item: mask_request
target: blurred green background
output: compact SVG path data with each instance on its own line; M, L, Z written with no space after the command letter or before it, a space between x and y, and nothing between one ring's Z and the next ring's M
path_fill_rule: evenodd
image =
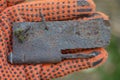
M109 54L109 57L106 63L99 67L95 69L91 69L78 72L73 73L68 75L67 76L56 79L53 80L120 80L120 27L119 29L120 21L119 23L120 19L120 0L94 0L96 4L97 8L97 11L99 11L103 12L109 16L110 18L112 29L112 37L110 45L106 48Z

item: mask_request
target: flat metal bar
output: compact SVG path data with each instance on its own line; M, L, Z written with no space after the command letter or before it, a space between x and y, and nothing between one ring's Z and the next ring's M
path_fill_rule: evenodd
M62 21L58 21L44 22L46 23L40 22L26 22L14 23L13 28L13 51L8 57L9 62L10 62L13 64L29 64L48 63L55 63L59 62L63 59L76 58L88 58L93 57L99 54L99 53L92 54L94 53L88 55L80 53L81 54L67 54L63 56L63 54L61 54L61 50L70 49L83 48L85 49L90 48L105 47L109 44L110 40L110 28L109 21L102 18L95 18L97 19L83 20L78 20ZM46 25L47 27L49 29L46 29Z
M44 44L43 45L46 45L52 48L65 49L83 48L92 48L101 47L105 47L109 44L110 40L110 26L105 23L106 22L108 22L101 19L92 19L94 20L84 21L83 20L77 21L58 21L46 22L46 24L45 26L43 22L31 22L15 23L13 29L13 40L14 40L13 44L13 48L16 47L17 47L17 49L21 46L27 45L29 44L36 43L36 44L40 42ZM26 31L28 29L30 29L27 33L23 32ZM45 29L46 25L48 28L48 30ZM23 44L21 44L20 41L23 42L25 43ZM43 46L42 45L38 45L41 46ZM35 44L34 47L36 46ZM20 32L22 33L19 33Z

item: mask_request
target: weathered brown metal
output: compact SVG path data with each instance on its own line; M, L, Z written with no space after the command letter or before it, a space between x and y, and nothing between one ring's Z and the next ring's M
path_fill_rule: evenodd
M8 59L12 64L16 63L20 64L25 63L35 63L33 64L40 63L53 63L60 62L62 59L61 55L61 50L69 49L82 48L91 48L104 47L108 45L110 41L110 25L108 25L108 22L110 21L106 21L102 18L95 18L97 19L85 20L80 20L62 21L55 21L43 23L44 22L29 22L15 23L13 27L13 53L9 55L9 59ZM85 58L85 54L81 57L81 53L78 57L75 54L74 59L75 57L77 58ZM89 55L87 55L86 59L87 58L92 57ZM72 55L71 59L73 57ZM92 54L93 55L94 51ZM47 30L46 28L47 26Z

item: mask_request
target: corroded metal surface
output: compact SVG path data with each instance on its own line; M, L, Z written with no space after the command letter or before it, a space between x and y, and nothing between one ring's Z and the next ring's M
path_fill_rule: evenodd
M104 47L108 45L110 40L110 26L106 23L109 21L105 21L102 19L95 19L93 20L85 21L79 20L81 21L56 21L43 23L41 22L29 22L19 23L15 23L13 29L14 27L14 35L13 33L14 38L13 41L14 39L13 45L19 47L19 45L24 46L24 45L33 44L36 46L35 44L42 44L38 46L44 45L48 46L52 48L65 49L83 48L89 48ZM22 41L25 44L21 44ZM19 37L16 36L19 35ZM18 33L15 32L17 31ZM47 26L47 30L46 28ZM20 41L21 39L21 43Z
M12 63L34 63L53 63L60 62L62 58L61 57L61 50L69 49L82 48L89 48L104 47L108 45L110 40L110 25L107 23L110 21L106 21L101 18L97 18L99 19L94 19L86 21L80 20L64 21L60 21L44 22L46 23L40 22L31 22L15 23L13 27L13 52L10 56L9 54L9 60L12 60ZM70 57L78 58L82 55L79 55L79 57L77 57L77 55ZM89 57L90 57L90 55L86 56ZM85 58L85 54L84 57L82 56L84 58ZM69 56L68 59L70 56L68 55ZM65 57L67 58L67 56ZM11 57L12 56L14 57Z

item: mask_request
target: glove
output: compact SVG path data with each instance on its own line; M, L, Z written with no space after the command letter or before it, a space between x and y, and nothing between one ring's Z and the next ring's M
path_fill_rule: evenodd
M3 10L8 7L14 5L15 5L24 1L26 0L0 0L0 14L2 11Z
M79 71L85 69L101 66L100 65L105 62L108 56L106 51L104 48L86 49L80 49L66 50L62 52L64 53L68 52L71 53L82 52L86 54L88 54L94 51L98 51L101 53L97 56L92 58L86 59L79 59L65 60L59 63L55 64L46 64L28 65L12 65L7 62L7 58L6 58L9 53L12 52L12 26L13 22L28 22L26 21L32 22L41 21L41 18L40 18L38 9L42 6L40 6L41 1L37 1L20 4L6 8L8 3L7 3L8 1L3 0L0 2L3 6L4 5L0 10L2 11L0 14L0 75L0 80L49 80L55 78L61 77L76 71ZM24 1L22 0L16 0L19 2ZM14 2L13 4L10 5L14 5ZM48 18L47 16L46 19Z

